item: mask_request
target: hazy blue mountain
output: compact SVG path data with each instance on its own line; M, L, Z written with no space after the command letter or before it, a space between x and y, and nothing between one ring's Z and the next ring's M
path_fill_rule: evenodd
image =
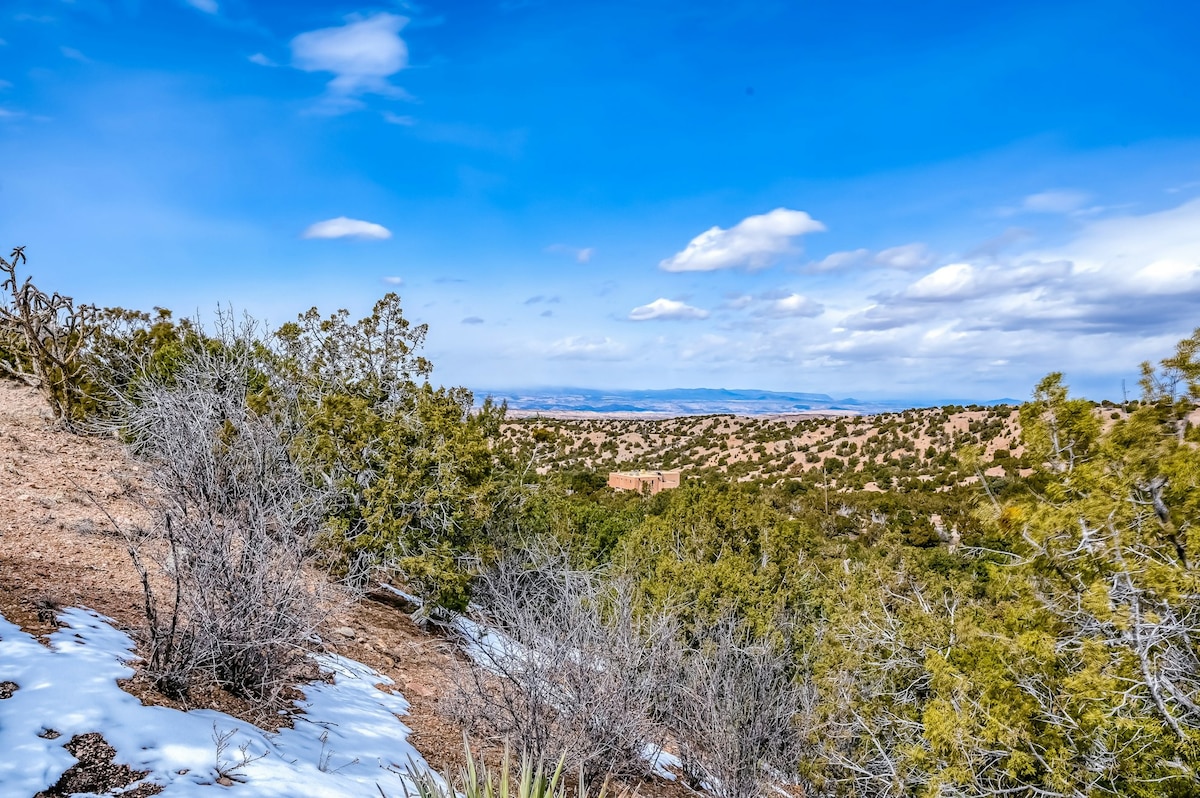
M700 388L655 390L607 390L572 387L527 389L476 390L477 399L491 395L496 401L505 401L510 409L529 412L580 412L606 414L644 413L649 414L694 415L731 413L745 415L792 413L811 411L851 411L861 413L873 413L936 405L973 403L964 400L859 400L852 398L835 398L823 393L779 392L751 389L722 389ZM1011 399L999 399L974 403L987 405L1020 403Z

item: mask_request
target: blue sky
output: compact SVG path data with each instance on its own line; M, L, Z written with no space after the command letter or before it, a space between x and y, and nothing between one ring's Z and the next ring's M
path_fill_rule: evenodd
M97 303L210 315L220 302L281 324L309 306L365 311L384 291L398 290L412 319L429 323L428 352L438 381L485 389L553 385L635 388L746 387L890 398L1023 396L1050 369L1093 396L1117 396L1142 359L1160 357L1200 322L1200 58L1195 5L1165 2L855 3L653 1L356 3L241 0L5 0L0 9L0 247L25 244L38 283Z

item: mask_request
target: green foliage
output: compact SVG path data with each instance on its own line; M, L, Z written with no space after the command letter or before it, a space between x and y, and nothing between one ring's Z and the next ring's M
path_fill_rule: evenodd
M39 387L58 416L75 428L109 430L114 422L127 441L136 444L138 431L119 425L148 383L170 389L177 373L198 357L234 345L254 366L245 400L250 411L274 419L308 481L335 491L324 544L344 573L362 580L377 566L404 570L420 593L447 606L464 607L469 593L470 563L488 555L496 511L509 491L502 460L492 451L505 410L488 402L476 411L470 392L460 388L434 388L425 381L433 366L419 354L427 329L406 320L397 294L383 296L367 317L353 321L344 309L325 318L314 308L272 333L246 318L235 336L210 335L190 320L176 321L168 310L156 308L154 315L118 308L100 309L39 291L31 282L18 283L15 268L23 254L19 249L11 262L2 261L10 302L0 309L0 366ZM237 325L229 313L218 313L216 327L231 332Z
M86 352L98 312L95 306L75 303L72 298L55 293L48 295L36 287L30 278L20 281L16 267L26 261L24 247L16 247L8 260L0 256L0 288L7 296L0 308L0 369L9 376L25 381L41 393L55 416L69 429L86 414L80 404L80 383L85 374Z
M730 608L762 628L768 625L778 612L783 579L780 558L786 556L788 529L778 512L758 496L752 488L733 485L701 485L691 483L659 495L666 501L661 511L650 515L624 538L614 555L624 568L640 577L647 598L658 607L685 607L696 629L715 621Z
M488 402L474 411L472 394L463 388L434 388L424 381L432 365L418 353L426 333L425 325L413 326L404 318L399 296L390 293L376 304L370 316L353 322L345 310L324 318L314 308L274 333L279 347L277 369L298 387L303 416L298 455L316 478L335 486L340 494L331 522L332 539L348 575L363 579L375 565L400 568L420 594L447 607L464 608L469 596L470 562L487 556L496 509L504 500L506 487L492 449L505 409Z
M633 580L642 612L670 613L686 650L703 651L715 627L731 618L755 640L785 642L794 659L786 671L805 687L807 700L795 714L807 746L799 764L809 794L856 796L1180 796L1200 794L1200 431L1187 422L1200 400L1200 329L1156 365L1143 365L1142 400L1121 412L1070 396L1060 372L1046 376L1020 410L951 407L862 419L738 420L720 416L686 419L505 422L505 407L475 403L467 390L429 385L430 363L419 354L427 330L404 319L399 297L389 293L362 319L311 310L273 333L221 339L158 308L154 314L79 306L16 281L16 256L5 270L11 300L0 317L0 368L37 384L66 424L117 415L150 384L171 387L200 356L232 345L250 364L237 417L271 421L299 477L331 494L322 549L342 574L364 580L379 568L400 570L417 592L443 607L466 608L478 564L531 542L548 539L576 564ZM526 760L518 785L476 766L470 753L460 783L468 795L562 796L561 768L550 775ZM690 463L684 486L652 497L606 489L605 471L618 463L636 468ZM205 445L234 452L245 429L226 418ZM139 429L121 429L128 442L139 444ZM422 794L443 795L431 780Z
M1036 387L1031 401L1020 408L1022 438L1031 456L1038 462L1047 463L1052 471L1070 471L1078 464L1087 459L1100 433L1100 421L1093 412L1091 403L1086 400L1068 398L1068 388L1062 382L1062 374L1056 372L1045 377Z
M570 791L564 779L562 759L552 770L543 763L536 763L527 755L523 755L514 781L510 754L507 748L499 768L492 769L481 759L477 759L465 743L465 763L454 779L448 771L440 778L415 766L409 769L416 774L416 795L410 798L455 798L456 794L468 798L590 798L605 798L608 789L605 784L596 794L588 790L579 779L575 790Z

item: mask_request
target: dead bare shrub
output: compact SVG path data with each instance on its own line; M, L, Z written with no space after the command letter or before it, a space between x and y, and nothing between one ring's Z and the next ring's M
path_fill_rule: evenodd
M490 626L468 643L474 657L454 708L462 720L477 730L509 742L542 763L561 756L569 769L581 769L590 781L608 775L642 777L649 770L645 749L656 740L658 728L651 709L664 702L667 675L673 671L674 629L671 619L657 614L638 618L633 587L628 581L608 579L601 573L572 568L564 554L525 551L512 554L481 575L474 594Z
M270 391L263 354L250 323L237 330L222 318L217 335L194 348L168 376L145 375L123 401L113 420L132 450L148 466L150 528L144 531L126 530L128 548L143 585L149 649L148 668L164 691L183 695L198 681L212 681L247 697L270 701L289 683L322 616L326 588L312 570L312 547L324 517L326 493L303 475L290 450L291 426L286 398Z
M795 659L783 633L774 640L756 637L734 615L725 615L682 652L678 674L673 680L668 722L675 734L684 771L693 788L703 788L722 798L749 798L767 795L773 783L793 777L801 752L801 729L799 723L812 697L805 685L794 678ZM777 632L786 632L786 624L780 624Z

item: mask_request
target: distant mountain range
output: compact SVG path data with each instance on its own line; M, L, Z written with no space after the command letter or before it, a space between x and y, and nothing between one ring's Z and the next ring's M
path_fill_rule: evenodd
M514 389L475 392L478 401L489 395L497 401L506 401L509 409L524 415L535 412L573 414L617 415L634 414L674 416L719 414L762 415L813 412L844 412L862 414L895 411L911 408L952 404L1019 404L1019 400L1001 399L979 402L960 400L859 400L852 398L836 399L823 393L798 393L743 389L606 390L566 387L560 388Z

